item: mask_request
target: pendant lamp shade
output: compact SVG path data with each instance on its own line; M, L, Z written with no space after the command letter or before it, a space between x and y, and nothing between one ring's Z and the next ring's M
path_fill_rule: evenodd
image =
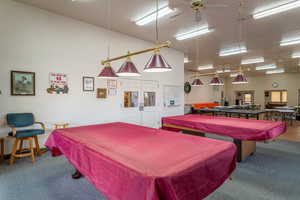
M241 73L239 74L237 75L239 76L236 76L232 83L233 84L244 84L248 83L247 78Z
M211 80L210 85L215 86L223 86L224 85L223 81L218 77L216 76Z
M144 69L144 72L167 72L172 70L172 68L166 61L160 53L159 51L158 51L154 53L146 65Z
M203 82L198 78L194 80L192 84L192 86L199 86L203 85Z
M101 72L98 76L100 78L116 78L118 77L113 69L110 64L111 63L107 63Z
M117 72L117 75L120 76L141 76L133 62L132 62L129 57L126 61Z

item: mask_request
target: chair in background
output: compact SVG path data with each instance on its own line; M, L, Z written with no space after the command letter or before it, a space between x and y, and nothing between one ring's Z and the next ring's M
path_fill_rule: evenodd
M297 117L297 112L295 111L293 112L288 112L284 113L284 121L291 126L295 125L294 124L294 120L295 122Z
M7 122L8 126L13 130L8 135L12 137L15 137L15 141L13 145L13 149L11 154L10 163L11 166L14 162L15 158L25 157L30 156L32 157L32 162L35 162L35 154L40 155L40 149L38 139L38 135L44 134L45 132L45 126L44 124L40 122L36 122L32 113L10 113L12 114L7 114ZM41 129L29 129L31 128L20 130L20 128L24 128L31 127L36 124L39 124L41 127ZM23 142L28 140L29 144L29 148L25 149L23 147ZM33 140L35 143L35 148L34 150L33 144ZM18 150L18 145L20 142L19 148Z

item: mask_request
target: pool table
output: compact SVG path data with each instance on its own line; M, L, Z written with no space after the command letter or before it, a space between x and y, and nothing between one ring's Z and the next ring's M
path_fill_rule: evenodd
M70 128L58 129L52 132L45 145L52 151L53 156L58 156L63 154L68 160L77 170L77 175L79 178L81 174L89 181L109 200L198 200L203 199L213 192L228 179L236 167L236 147L233 143L229 142L181 134L163 130L150 128L126 123L117 122L112 123L78 127Z

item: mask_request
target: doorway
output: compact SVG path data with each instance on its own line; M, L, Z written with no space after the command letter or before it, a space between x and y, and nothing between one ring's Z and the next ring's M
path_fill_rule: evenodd
M159 108L159 97L158 99L159 91L159 81L132 80L134 79L121 79L120 82L120 90L122 113L127 117L122 121L139 125L156 128L159 128L160 124Z

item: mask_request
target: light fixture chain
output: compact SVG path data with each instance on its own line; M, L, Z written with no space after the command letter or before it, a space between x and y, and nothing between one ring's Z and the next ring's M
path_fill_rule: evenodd
M113 0L106 0L108 1L107 6L107 25L110 31L112 31L111 15L111 1ZM110 58L111 44L111 36L110 36L111 34L109 33L108 43L108 47L107 52L108 58Z
M158 25L158 19L159 5L159 0L156 0L156 43L160 42L159 41L159 34L158 27L159 23Z

